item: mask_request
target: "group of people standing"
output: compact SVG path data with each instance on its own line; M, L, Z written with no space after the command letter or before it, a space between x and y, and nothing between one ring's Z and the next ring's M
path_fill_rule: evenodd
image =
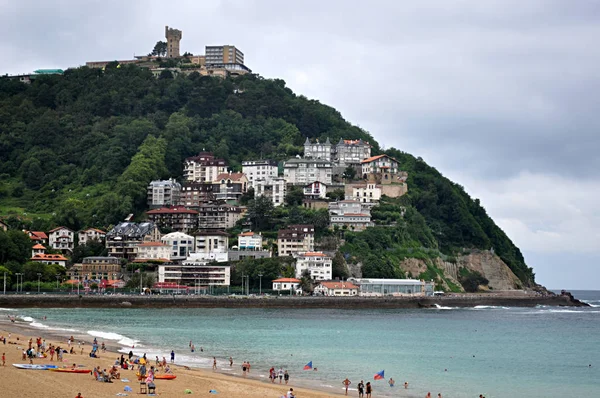
M282 384L282 381L285 381L286 386L287 385L289 381L289 375L288 370L284 371L281 367L277 372L274 367L271 367L269 371L269 378L273 384L278 378L279 380L279 384Z

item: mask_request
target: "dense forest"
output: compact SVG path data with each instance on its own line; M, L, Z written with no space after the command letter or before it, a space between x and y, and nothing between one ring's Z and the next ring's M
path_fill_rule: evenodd
M206 149L225 159L233 170L241 170L241 160L264 158L282 160L302 154L304 138L363 139L373 144L373 154L384 153L369 133L349 123L333 108L293 93L280 79L271 80L252 75L223 79L197 75L173 77L169 71L154 79L150 71L131 65L118 68L115 62L104 70L83 68L68 70L62 75L41 76L29 85L7 79L0 79L0 215L10 226L46 230L59 224L78 229L89 226L106 228L120 221L130 212L140 217L145 209L147 183L153 179L182 176L183 159ZM393 259L433 253L451 257L466 249L493 249L526 285L534 284L534 273L525 263L521 252L487 214L479 202L422 160L392 147L384 152L397 159L401 169L408 172L409 193L398 200L385 202L373 210L375 222L393 227L377 227L361 233L348 232L341 250L346 257L353 255L362 260L369 274L390 276L401 274L394 262L379 253L398 253ZM277 212L286 211L285 220L312 218L319 222L324 214L305 214L298 209L276 210L273 221L255 227L267 230L277 225Z

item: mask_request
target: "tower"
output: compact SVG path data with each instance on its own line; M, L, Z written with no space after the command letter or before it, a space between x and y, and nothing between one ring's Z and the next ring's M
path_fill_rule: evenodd
M182 31L172 28L165 26L165 36L167 40L167 58L173 58L180 57L180 41L182 37Z

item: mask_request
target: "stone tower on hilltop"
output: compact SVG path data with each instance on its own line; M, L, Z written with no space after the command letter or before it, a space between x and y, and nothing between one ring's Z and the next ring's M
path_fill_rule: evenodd
M182 37L182 31L172 28L165 26L165 36L167 40L167 58L173 58L180 57L180 41Z

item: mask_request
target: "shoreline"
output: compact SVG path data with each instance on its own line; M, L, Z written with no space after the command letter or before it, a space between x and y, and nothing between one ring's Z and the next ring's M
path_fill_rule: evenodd
M525 292L505 292L501 293L471 294L456 294L439 297L310 297L264 296L260 297L226 296L154 295L150 296L132 295L92 295L14 294L0 295L0 308L120 308L285 308L289 309L324 308L351 309L399 309L443 307L507 306L512 307L534 307L538 305L580 307L588 306L587 304L567 295L544 296Z

